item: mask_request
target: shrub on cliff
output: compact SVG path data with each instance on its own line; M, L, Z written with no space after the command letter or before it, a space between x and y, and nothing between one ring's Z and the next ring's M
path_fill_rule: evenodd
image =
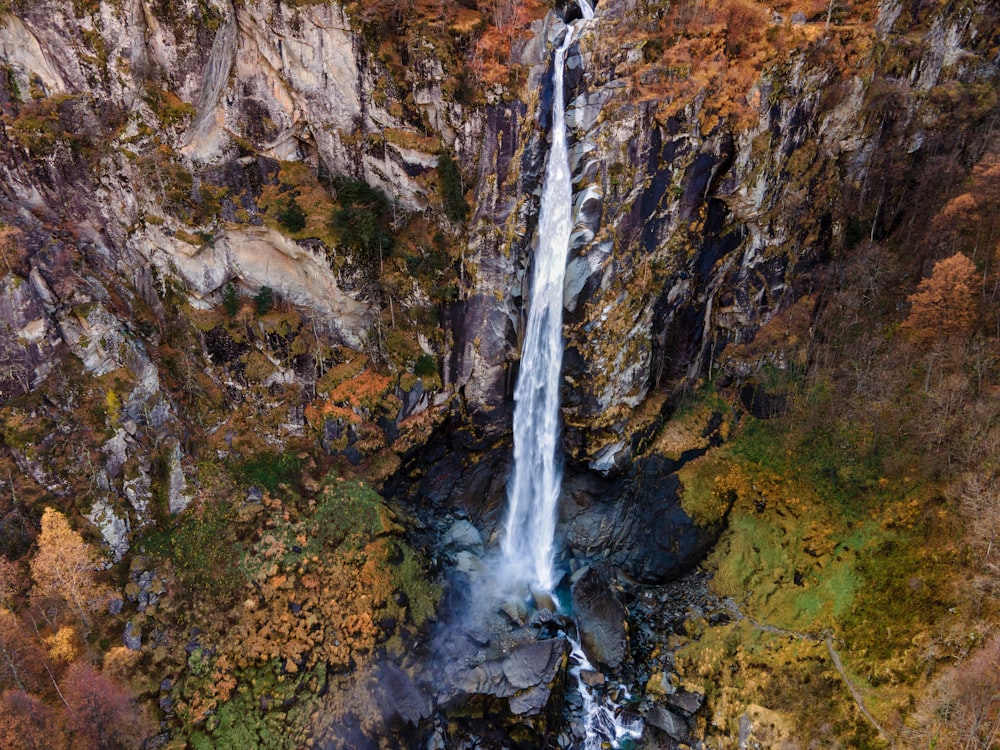
M306 224L306 214L297 202L295 196L290 196L287 200L284 208L277 213L277 220L284 228L290 232L298 232L305 228Z
M445 214L449 220L455 223L460 223L464 222L469 212L469 206L464 197L460 170L456 162L449 153L444 152L439 156L438 167L438 174L439 182Z
M379 260L392 248L393 238L388 228L391 206L389 200L382 191L363 182L346 176L338 175L332 181L340 207L333 211L331 223L343 242L354 251L355 261L365 270L373 275L377 273Z

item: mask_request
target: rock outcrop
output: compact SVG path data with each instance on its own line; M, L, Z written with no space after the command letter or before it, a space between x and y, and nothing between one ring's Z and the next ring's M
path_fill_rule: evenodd
M603 565L588 569L572 586L573 605L581 644L589 660L600 669L615 672L620 669L628 653L627 631L626 626L627 613L620 596L615 589L612 577Z

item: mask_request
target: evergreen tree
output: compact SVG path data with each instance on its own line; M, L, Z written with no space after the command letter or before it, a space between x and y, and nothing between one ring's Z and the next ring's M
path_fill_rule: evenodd
M458 165L448 152L444 152L439 156L438 167L439 186L441 191L445 214L449 220L455 223L461 223L465 221L469 211L469 206L465 199L462 187L461 174Z
M239 307L239 301L236 288L232 281L229 281L224 288L222 298L222 304L225 311L230 318L235 317Z
M277 217L280 224L290 232L298 232L305 228L306 224L306 215L297 202L294 195L288 197L284 208L278 212Z

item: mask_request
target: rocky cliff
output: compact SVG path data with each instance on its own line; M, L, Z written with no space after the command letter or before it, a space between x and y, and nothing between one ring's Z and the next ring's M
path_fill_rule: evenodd
M872 6L866 13L875 23L830 27L822 18L757 17L757 54L772 53L766 60L709 43L705 52L729 58L721 65L703 62L719 78L687 99L689 78L701 75L697 58L678 64L635 16L661 18L667 11L629 2L602 2L596 19L586 24L570 55L567 103L572 139L576 221L566 286L567 344L563 397L568 455L603 473L620 471L634 454L632 413L652 390L718 373L726 344L749 342L764 323L804 294L817 291L817 266L857 239L855 222L871 220L863 229L878 236L903 218L905 174L915 172L950 139L954 113L942 114L934 95L963 88L981 99L957 158L968 161L983 147L973 136L994 101L987 89L997 70L987 42L989 18L972 11L942 14L929 23L892 2ZM508 404L526 295L522 285L530 259L548 122L547 60L534 40L521 55L530 68L526 111L503 108L488 118L467 255L467 298L460 304L450 379L461 386L471 414ZM695 32L673 19L666 43L682 47ZM548 42L563 31L559 17L550 14L537 33ZM896 174L878 174L887 158ZM906 61L897 47L905 36Z
M331 465L383 482L397 499L471 516L487 532L496 525L510 451L509 432L552 105L551 49L578 12L574 3L520 3L516 23L475 3L343 3L312 0L0 0L0 221L0 391L4 461L13 508L0 521L4 555L18 558L35 542L34 522L44 504L55 504L93 525L115 563L139 540L153 549L156 530L183 531L218 552L197 529L227 529L207 508L230 507L261 558L280 546L292 575L261 565L243 614L270 623L267 607L328 606L314 590L299 540L261 536L255 519L299 535L319 533L296 513L315 511L322 486L335 515ZM565 293L564 442L568 463L560 541L578 558L605 557L641 583L674 578L711 547L739 493L722 491L707 514L682 503L700 459L733 425L712 409L682 441L664 427L682 390L707 379L736 386L749 412L769 417L785 407L764 382L770 373L799 372L810 362L814 321L840 282L828 270L864 241L895 237L937 209L936 178L951 187L991 145L997 111L998 21L994 4L873 2L775 5L603 0L570 49L566 81L575 220ZM379 611L361 608L344 619L363 646L342 644L334 631L295 630L296 643L320 641L345 675L379 647L403 652L433 607L415 607L418 577L389 514L365 495L358 502L379 520L373 554L396 571L388 579L366 568ZM182 534L172 553L181 577L207 585ZM299 645L281 652L281 679L320 661ZM548 683L559 683L566 663L562 643L540 655ZM214 726L193 687L181 702L193 726ZM289 492L291 465L299 475L292 512L260 491ZM303 674L295 689L326 690L326 666ZM477 685L508 669L499 655L468 678ZM254 485L237 504L221 468ZM129 617L129 644L146 621L148 600ZM493 697L512 705L523 686L512 681ZM425 720L422 693L411 716L389 717L405 724ZM502 26L509 55L484 46ZM211 694L215 702L234 670L223 665ZM558 708L545 691L543 730ZM154 580L138 563L129 580Z

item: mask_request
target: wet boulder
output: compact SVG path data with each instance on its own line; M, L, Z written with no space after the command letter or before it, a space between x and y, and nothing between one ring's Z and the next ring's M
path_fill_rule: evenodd
M606 566L598 565L589 569L573 584L572 594L581 644L589 660L601 669L614 672L620 668L628 652L626 624L627 613L618 591L615 587L613 578Z
M522 745L540 747L545 745L550 729L556 726L561 711L569 651L568 642L562 638L524 642L507 653L470 667L462 667L446 675L446 683L438 694L438 704L469 729L480 722L489 727L502 727L507 737Z

